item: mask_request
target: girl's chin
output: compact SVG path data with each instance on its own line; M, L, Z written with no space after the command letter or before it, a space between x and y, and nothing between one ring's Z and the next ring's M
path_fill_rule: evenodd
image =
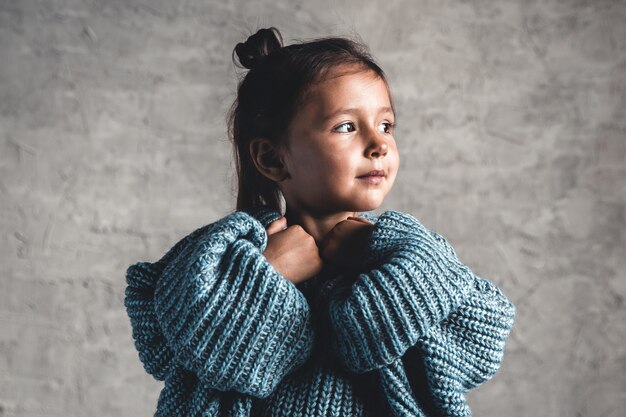
M363 212L370 211L374 210L381 206L383 202L383 199L380 200L364 202L363 204L359 204L353 211L359 212Z
M327 199L323 201L318 200L315 205L314 203L300 209L295 208L293 205L287 204L287 211L292 213L304 211L305 212L315 213L318 215L326 215L343 213L348 212L366 212L374 210L381 206L384 200L384 196L382 193L378 195L360 196L354 197L351 199L336 199L338 200Z

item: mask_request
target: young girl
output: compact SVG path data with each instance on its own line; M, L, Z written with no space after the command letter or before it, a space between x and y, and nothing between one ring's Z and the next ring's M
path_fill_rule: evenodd
M272 28L260 30L234 49L242 65L250 70L241 81L228 123L235 148L238 178L237 211L184 237L157 262L140 262L128 267L125 305L130 316L136 348L147 372L166 383L157 402L157 416L471 416L464 394L493 376L499 367L514 317L514 307L498 288L463 265L445 237L425 227L412 215L389 209L377 217L369 212L380 206L393 185L400 162L394 138L395 112L385 75L361 44L344 38L326 38L284 47L278 30Z

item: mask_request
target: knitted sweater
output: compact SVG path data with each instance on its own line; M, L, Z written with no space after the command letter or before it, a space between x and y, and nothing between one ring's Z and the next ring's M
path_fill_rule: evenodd
M138 262L127 268L125 305L130 318L135 345L146 372L165 383L158 400L156 416L277 416L471 416L464 394L493 376L499 367L515 313L514 305L489 281L478 276L460 261L445 237L425 227L413 215L388 210L377 217L369 213L359 214L374 223L360 272L349 272L329 264L315 277L296 285L279 274L263 255L268 240L265 228L281 214L260 206L246 211L236 211L219 220L196 230L175 244L158 262Z

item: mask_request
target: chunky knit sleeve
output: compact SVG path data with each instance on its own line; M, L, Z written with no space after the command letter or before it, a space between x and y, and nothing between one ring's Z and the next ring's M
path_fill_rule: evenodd
M505 344L512 329L515 317L515 306L496 285L484 278L474 275L472 290L457 309L451 312L449 316L423 336L418 342L424 354L426 368L430 375L434 389L448 388L452 384L457 392L466 392L489 380L498 370L504 354ZM456 257L456 254L447 240L442 236L431 230L430 232L450 255ZM445 363L445 367L440 366Z
M359 274L348 295L333 298L329 305L329 313L334 332L333 342L340 358L347 368L359 373L386 366L398 359L412 346L436 329L442 329L441 324L454 312L465 318L472 317L462 325L470 329L481 325L480 316L475 317L459 307L476 294L476 278L472 271L457 258L450 246L446 247L440 236L433 233L410 214L394 211L386 211L378 217L369 241L365 262L365 272Z
M167 254L171 259L164 267L155 285L153 298L142 301L132 288L127 295L127 303L136 341L162 342L161 350L137 345L146 369L152 366L153 373L167 380L164 370L181 368L195 374L205 387L222 391L232 390L258 397L267 397L284 377L305 361L312 351L313 335L310 310L305 297L295 285L278 273L263 255L267 242L267 235L261 223L249 214L237 211L215 223L210 229L179 249L177 254ZM134 269L142 269L142 264L129 267L129 281L140 274ZM156 327L162 334L161 339L153 336ZM140 321L154 317L154 322L147 324Z
M471 415L464 393L490 379L498 370L503 359L505 343L512 328L515 314L514 306L497 287L486 279L476 276L473 290L465 301L443 321L432 329L418 341L428 382L435 403L442 408L458 410L457 415Z

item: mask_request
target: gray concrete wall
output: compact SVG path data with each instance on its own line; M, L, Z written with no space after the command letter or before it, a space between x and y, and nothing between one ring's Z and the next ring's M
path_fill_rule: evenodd
M622 1L329 1L236 1L97 0L0 1L0 416L152 416L161 384L144 373L133 346L129 321L123 308L124 268L138 260L156 260L183 235L226 214L234 205L234 179L224 115L234 97L237 77L231 61L232 48L256 29L276 24L287 41L359 32L388 74L399 113L396 136L403 160L396 184L383 207L411 212L430 227L447 236L461 257L475 272L496 282L517 305L519 315L497 376L468 396L476 416L625 416L626 393L626 77L626 2Z

